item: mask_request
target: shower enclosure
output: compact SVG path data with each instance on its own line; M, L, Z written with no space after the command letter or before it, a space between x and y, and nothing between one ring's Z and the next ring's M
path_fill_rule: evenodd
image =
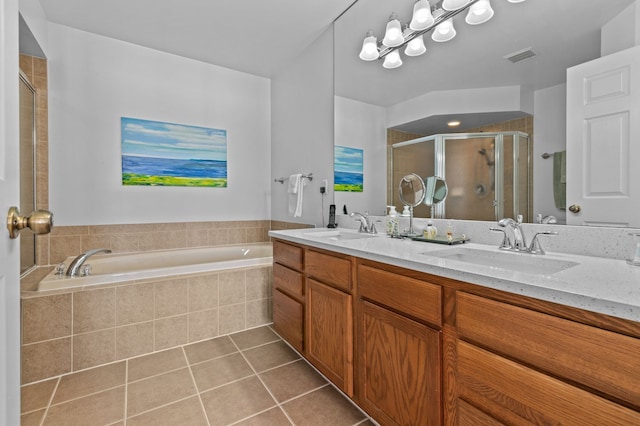
M437 176L446 180L449 189L449 193L444 203L437 204L434 209L434 217L440 218L495 221L507 217L515 218L521 214L524 222L531 222L532 216L531 206L532 201L531 145L529 135L521 132L469 133L437 134L391 145L389 151L388 202L394 205L401 205L398 195L398 186L402 177L410 173L415 173L424 178L428 176ZM414 216L419 217L429 217L432 211L427 205L414 208Z

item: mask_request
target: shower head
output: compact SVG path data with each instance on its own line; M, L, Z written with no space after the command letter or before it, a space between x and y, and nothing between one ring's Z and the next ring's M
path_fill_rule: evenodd
M481 148L479 151L478 149L478 153L481 155L486 155L486 150L485 148Z

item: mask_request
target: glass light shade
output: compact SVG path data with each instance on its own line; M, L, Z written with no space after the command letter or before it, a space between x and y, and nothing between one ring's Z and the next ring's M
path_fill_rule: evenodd
M494 13L489 0L479 0L470 7L467 14L465 20L468 24L472 25L476 25L484 23L488 21L493 17Z
M426 48L424 44L423 36L421 35L416 37L409 42L406 47L404 53L408 56L418 56L423 54L426 52Z
M400 45L404 42L404 38L402 34L402 31L400 23L394 12L390 17L386 27L386 31L382 43L384 46L391 47L395 47Z
M513 3L520 3L526 1L524 0L508 0L508 2Z
M473 0L444 0L442 3L441 7L445 10L450 11L457 10L464 7L465 6Z
M395 50L390 53L384 58L383 67L388 69L392 69L400 67L403 63L400 57L399 50Z
M435 29L432 33L432 39L437 42L444 42L448 41L452 39L456 36L456 31L453 25L452 18L451 18L437 25Z
M372 31L368 31L364 40L363 43L362 49L359 55L360 59L367 61L371 61L375 60L379 58L379 52L377 46L377 38L374 36Z
M431 12L431 8L429 2L426 0L418 0L414 5L412 19L409 26L412 30L417 31L425 29L434 24L434 19Z

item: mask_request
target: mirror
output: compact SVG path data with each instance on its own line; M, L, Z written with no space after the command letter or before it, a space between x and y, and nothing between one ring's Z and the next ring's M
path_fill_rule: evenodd
M520 197L530 199L530 222L539 214L557 216L561 223L565 213L554 207L552 189L552 162L541 157L541 153L562 151L565 147L565 97L566 69L602 56L604 32L600 30L634 1L614 0L605 3L568 0L549 2L530 0L516 4L504 1L493 1L494 17L486 24L470 26L464 23L464 13L453 18L457 36L447 43L435 43L425 34L426 54L416 57L402 56L403 66L395 69L384 69L381 61L364 62L357 57L368 29L381 41L389 14L395 12L403 24L411 19L411 3L398 0L358 0L334 24L336 145L364 148L367 161L388 150L388 146L401 141L453 131L445 125L447 120L456 118L463 122L454 132L489 131L523 131L531 137L532 183L529 194ZM391 192L386 183L392 181L388 173L385 182L378 186L370 184L373 177L365 176L366 190L376 194L370 204L361 208L382 215ZM496 128L494 124L507 122L509 127L520 120L530 120L531 131L515 128ZM482 198L493 183L488 179L476 185L477 192L470 191L475 198ZM504 57L529 49L536 55L517 63ZM354 204L356 195L336 192L335 204ZM370 169L376 173L387 166L388 158L383 158ZM410 135L403 140L387 138L392 130ZM456 198L448 175L449 199ZM437 6L440 1L432 1L431 6ZM532 131L535 121L537 134ZM426 171L436 175L436 170Z
M412 236L416 235L413 228L413 208L422 204L425 198L426 192L425 181L416 174L410 174L403 177L400 182L398 191L400 199L403 204L404 205L409 207L409 228L407 233L403 233L400 235Z
M424 204L431 207L433 207L442 202L446 199L448 192L448 188L445 180L435 176L430 176L425 179L425 185L426 187Z

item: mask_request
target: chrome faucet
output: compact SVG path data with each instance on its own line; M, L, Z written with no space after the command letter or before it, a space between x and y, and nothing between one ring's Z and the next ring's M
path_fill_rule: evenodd
M356 212L352 212L348 215L361 223L358 232L365 233L376 234L377 232L375 225L370 219L366 213L364 214Z
M91 256L100 253L111 253L110 249L100 248L102 249L93 249L86 252L76 257L70 264L65 275L73 277L78 276L78 272L86 260Z
M558 232L546 231L539 232L535 234L529 246L527 246L525 234L521 226L522 222L522 216L518 214L517 221L510 218L506 218L502 219L498 222L499 228L490 228L490 230L504 232L504 237L499 249L508 250L517 252L533 254L545 254L545 252L541 246L538 237L541 235L553 236L558 235Z

